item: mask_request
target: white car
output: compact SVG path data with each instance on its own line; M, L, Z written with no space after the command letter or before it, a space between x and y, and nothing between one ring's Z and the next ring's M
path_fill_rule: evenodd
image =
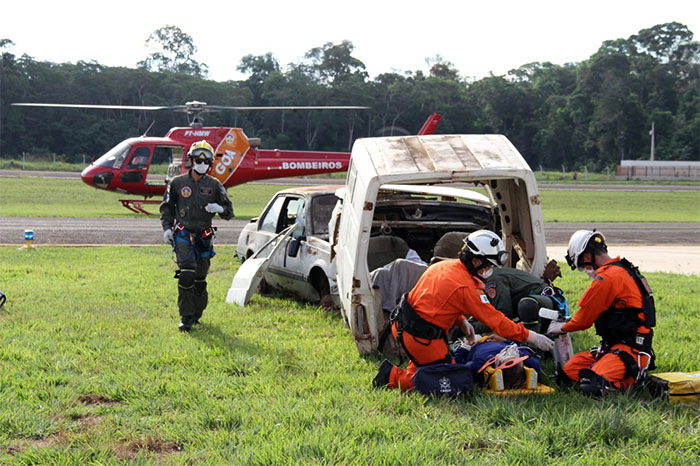
M264 274L264 287L281 290L313 303L319 302L326 307L339 304L334 269L331 265L328 229L332 211L338 199L334 194L339 185L292 188L276 193L258 218L254 218L241 232L237 244L236 255L242 262L254 254L273 238L291 225L296 225L292 234L283 240L286 244L282 245L271 261Z

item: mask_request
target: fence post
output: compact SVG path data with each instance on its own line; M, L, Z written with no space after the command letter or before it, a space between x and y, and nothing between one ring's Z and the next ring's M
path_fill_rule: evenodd
M610 168L608 165L606 168L606 180L609 181L610 179Z
M588 182L588 175L587 166L584 166L584 181Z

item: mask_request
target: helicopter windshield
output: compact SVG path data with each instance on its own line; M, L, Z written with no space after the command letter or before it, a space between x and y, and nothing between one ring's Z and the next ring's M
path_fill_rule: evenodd
M103 167L119 169L122 165L131 148L131 144L125 141L123 141L95 161L95 164Z

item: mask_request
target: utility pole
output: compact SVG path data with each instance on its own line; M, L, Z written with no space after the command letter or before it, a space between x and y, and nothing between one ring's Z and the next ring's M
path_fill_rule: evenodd
M649 133L651 137L651 143L650 160L654 162L655 136L655 128L654 121L652 121L652 124L651 129Z

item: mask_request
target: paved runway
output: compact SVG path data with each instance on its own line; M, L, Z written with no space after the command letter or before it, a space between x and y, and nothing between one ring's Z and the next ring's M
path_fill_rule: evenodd
M700 223L586 223L552 222L545 224L545 233L550 256L562 261L565 247L572 232L584 228L596 228L604 233L612 249L617 248L616 254L631 254L630 258L637 257L637 261L646 261L653 270L700 273ZM0 245L19 245L23 243L23 233L26 228L35 231L35 245L162 245L162 230L158 217L142 217L135 218L104 218L0 217ZM671 186L667 185L570 185L545 184L540 186L540 190L553 189L645 190L654 191L672 190L699 191L700 185ZM241 230L248 221L235 219L229 222L218 220L213 224L218 227L216 243L231 245L236 243ZM312 178L285 178L258 182L265 183L306 185L331 182L343 183L344 179ZM0 176L37 176L67 178L79 177L78 173L60 172L26 172L11 170L0 170Z
M158 244L162 243L162 230L158 217L144 217L134 218L61 218L39 217L0 217L0 244L17 244L23 242L23 233L26 228L34 231L36 245L47 244L113 244L136 245ZM604 233L610 245L642 245L687 244L700 245L700 223L576 223L553 222L545 224L545 234L548 245L565 245L574 230L595 227ZM236 244L241 228L250 221L234 219L230 221L215 220L214 225L218 227L217 236L217 244Z

